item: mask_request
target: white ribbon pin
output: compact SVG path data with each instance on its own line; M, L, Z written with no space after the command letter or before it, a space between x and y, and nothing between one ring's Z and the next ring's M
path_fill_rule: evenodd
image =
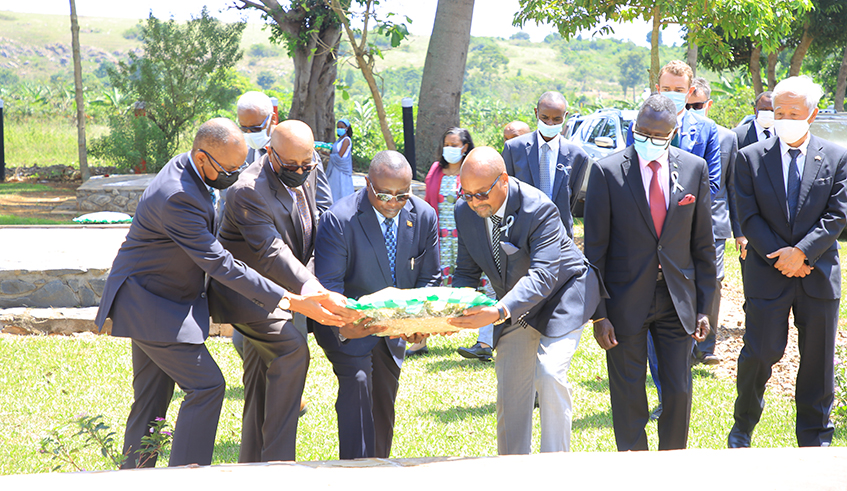
M681 192L684 191L684 187L680 185L678 181L679 177L679 173L676 171L671 172L671 176L673 184L672 194L674 194L677 190Z
M504 236L504 237L508 238L510 229L513 226L514 222L514 216L509 216L505 218L505 223L501 228L501 232L503 232Z

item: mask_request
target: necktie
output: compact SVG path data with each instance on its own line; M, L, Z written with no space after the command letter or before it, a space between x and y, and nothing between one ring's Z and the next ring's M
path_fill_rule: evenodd
M763 132L765 139L772 137L769 129L765 128L764 130L763 128Z
M389 262L390 269L391 271L393 284L396 285L395 265L396 259L396 237L392 220L387 218L383 223L385 229L384 236Z
M212 204L217 214L217 208L218 196L215 189L213 188L209 188L209 192L211 199Z
M490 219L493 225L492 232L492 246L493 256L498 272L502 273L500 258L500 251L501 233L500 229L501 219L498 215L492 215Z
M304 239L303 250L308 251L312 241L312 218L304 195L300 188L291 188L296 197L296 203L302 226L303 226L303 235Z
M650 209L656 231L658 237L661 237L662 230L667 211L665 204L664 194L659 182L658 171L660 167L658 161L652 161L647 165L652 169L653 173L649 188L650 194Z
M551 197L552 192L552 188L550 174L550 147L548 143L544 143L541 148L540 169L539 189L549 197Z
M789 152L791 159L788 170L787 200L790 224L791 222L793 224L798 203L801 177L799 171L797 163L797 159L800 153L800 149L790 149Z

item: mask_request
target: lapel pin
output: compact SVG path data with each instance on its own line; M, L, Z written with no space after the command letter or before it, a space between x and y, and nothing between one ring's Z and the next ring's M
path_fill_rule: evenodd
M558 163L556 167L557 170L562 172L565 171L565 167L564 164L560 163Z
M408 220L407 219L406 225L407 223L407 227L412 227L413 225L412 221Z

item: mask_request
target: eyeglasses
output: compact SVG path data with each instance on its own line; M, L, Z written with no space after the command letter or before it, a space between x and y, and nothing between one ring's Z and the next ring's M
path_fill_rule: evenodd
M318 164L317 162L305 165L289 165L283 164L281 158L272 146L268 146L271 152L276 159L280 167L287 171L295 172L301 170L304 172L310 172L316 168Z
M495 180L486 192L476 193L464 193L462 188L459 192L459 197L463 198L465 201L470 202L474 198L480 201L484 201L488 200L490 193L499 180L502 175L501 173Z
M663 146L667 145L668 141L672 139L672 135L674 134L675 130L669 136L665 137L654 137L641 133L637 131L633 130L633 137L634 141L641 143L645 142L649 139L652 144L659 146Z
M265 129L268 122L271 117L270 113L263 121L261 125L255 126L240 126L241 131L244 133L254 133L259 132Z
M229 171L225 170L221 164L213 157L206 151L202 149L197 150L203 153L218 167L217 171L224 174L225 176L229 177L233 175L237 175L244 166L244 165L240 166L233 171Z
M413 194L406 192L408 193L393 194L376 192L370 180L368 183L371 190L378 199L383 202L390 202L392 198L396 199L398 203L407 201Z
M686 104L686 109L690 110L692 109L696 110L700 110L704 108L708 103L709 102L708 100L703 102L689 103Z

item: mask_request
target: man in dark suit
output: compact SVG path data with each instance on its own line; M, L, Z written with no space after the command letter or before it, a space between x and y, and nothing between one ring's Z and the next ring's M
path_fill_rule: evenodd
M496 348L498 454L527 454L531 453L533 401L537 392L541 414L541 452L569 451L573 408L571 387L567 377L570 362L578 346L583 327L599 302L602 289L596 271L592 269L568 235L555 205L539 190L508 175L502 157L491 147L478 147L467 155L461 171L462 199L456 203L455 213L458 236L457 266L453 278L453 287L474 287L483 272L488 276L498 299L496 306L467 309L462 317L450 319L454 325L465 328L476 328L495 323L493 343Z
M658 376L663 388L663 411L658 421L659 450L686 448L692 395L690 364L692 340L703 341L709 329L707 313L714 299L716 283L714 243L710 207L709 172L704 160L670 146L676 128L676 112L673 102L662 95L654 94L645 101L634 124L635 144L598 162L592 168L586 197L585 234L585 253L588 260L599 268L610 297L601 302L594 316L594 334L598 343L606 350L615 436L618 451L648 450L645 426L649 419L645 386L648 331L652 334L658 357Z
M411 194L412 169L402 154L394 151L383 151L376 154L371 162L365 188L334 204L321 218L316 238L315 269L317 278L328 289L354 299L391 287L408 289L440 285L441 278L438 255L437 216L431 206ZM393 436L394 410L405 346L404 340L373 336L380 327L348 324L339 329L316 325L314 331L316 339L332 364L339 383L339 390L336 405L339 433L339 453L341 459L369 457L389 458ZM417 336L405 341L417 342L425 338Z
M535 112L538 123L538 131L525 134L507 141L502 154L508 174L541 190L556 205L569 237L573 237L573 219L571 213L572 200L575 195L573 187L575 179L570 179L570 175L578 175L588 159L587 153L561 136L562 126L568 111L568 105L563 95L558 92L545 92L538 101Z
M180 410L172 444L169 465L210 464L225 387L223 375L204 345L209 329L209 307L207 301L205 275L215 278L266 312L279 308L300 312L323 322L339 325L345 320L327 310L343 300L327 293L305 297L287 291L233 258L216 239L214 233L216 191L232 185L238 178L238 168L243 164L247 149L241 132L230 120L219 118L204 123L197 132L192 150L176 157L163 168L142 195L129 232L116 257L105 286L96 322L101 329L107 317L113 320L112 335L132 338L134 402L128 418L123 451L128 457L122 467L135 468L146 450L141 443L156 418L164 418L176 383L186 394ZM144 466L155 466L156 455L152 455Z
M219 241L232 255L287 290L307 294L326 291L313 274L314 237L320 212L315 199L320 183L318 176L320 161L315 158L313 132L306 124L295 120L287 120L274 127L269 147L270 152L249 166L228 192L229 200L219 234ZM211 315L216 322L231 323L244 335L244 411L239 462L295 461L296 430L309 361L306 333L296 329L292 314L281 310L269 313L214 279L210 283L209 294Z
M834 356L841 282L837 239L847 223L847 149L811 135L807 129L818 113L817 104L823 93L821 87L806 76L786 78L774 88L775 128L777 137L748 146L740 152L736 169L737 204L742 230L749 241L744 280L746 303L746 331L738 365L734 424L728 438L729 448L750 447L752 433L762 414L765 388L773 366L783 355L787 341L789 312L793 312L799 342L800 358L795 395L797 408L796 435L799 446L829 446L834 429L829 417L834 401Z

